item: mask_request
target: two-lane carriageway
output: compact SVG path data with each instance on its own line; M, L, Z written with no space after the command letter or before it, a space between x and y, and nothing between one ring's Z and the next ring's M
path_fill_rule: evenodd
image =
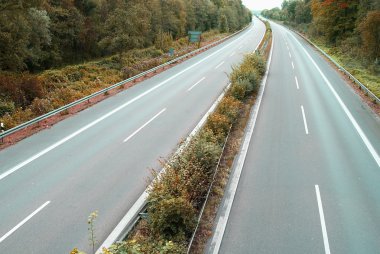
M219 212L216 228L220 228L210 242L207 253L252 253L269 254L280 253L285 254L324 253L341 254L380 253L380 123L378 119L340 75L319 53L294 33L275 23L271 23L274 37L273 55L265 90L256 123L242 169L238 186L234 189L228 185L224 201ZM227 202L232 205L229 211Z
M171 154L176 148L178 143L189 134L228 84L227 74L231 72L231 66L239 63L245 53L252 52L257 46L265 33L265 25L255 18L254 24L244 31L215 47L165 71L139 84L71 117L0 152L0 254L29 253L67 253L75 247L90 253L91 249L88 243L87 218L91 213L97 210L99 215L95 224L95 232L99 245L109 234L145 189L150 172L149 168L159 168L158 160Z

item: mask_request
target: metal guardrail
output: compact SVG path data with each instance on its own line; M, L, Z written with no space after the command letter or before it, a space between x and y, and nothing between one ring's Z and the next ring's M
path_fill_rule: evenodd
M306 37L297 31L293 29L288 27L291 30L296 33L305 40L311 45L317 49L327 58L337 67L338 67L340 71L341 71L346 75L354 82L359 86L359 89L363 90L365 94L369 96L372 100L375 103L380 104L380 99L363 84L348 71L338 63L329 55L323 50Z
M215 182L216 176L219 171L220 164L224 154L227 143L228 140L231 133L232 125L233 124L231 124L227 135L224 141L223 147L216 166L215 169L212 180L208 189L207 193L205 197L205 200L203 204L200 212L197 219L197 224L194 230L188 246L186 254L190 254L193 244L194 241L200 225L202 217L211 193L213 187Z
M38 123L48 118L82 103L116 88L122 86L127 83L135 80L141 77L143 77L150 73L156 72L158 70L188 57L199 52L212 47L224 41L229 39L239 33L246 29L249 25L240 30L232 34L217 41L211 43L207 45L178 57L158 66L136 75L99 91L73 102L54 110L50 112L35 118L17 126L5 131L0 134L0 140L5 138L7 136L28 127Z

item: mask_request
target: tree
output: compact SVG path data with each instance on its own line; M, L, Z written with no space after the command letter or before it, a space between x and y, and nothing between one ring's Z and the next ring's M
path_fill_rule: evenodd
M33 70L40 67L40 64L48 58L48 48L51 44L52 40L50 29L50 19L45 10L39 10L31 7L28 11L28 19L30 28L31 28L29 36L28 51L28 56L26 62L29 70Z
M321 1L317 0L313 0L311 6L312 13L313 17L313 25L317 32L317 34L323 36L327 42L335 44L339 39L354 31L358 5L357 0L327 0Z
M125 50L144 46L146 36L150 30L150 18L148 14L145 9L138 5L131 5L126 8L117 8L109 17L105 22L104 31L105 31L104 36L99 43L100 47L107 51L109 53L118 53L121 59L122 54Z
M310 4L307 3L303 1L298 1L295 8L295 16L294 21L298 24L306 23L310 23L312 20Z
M364 47L364 52L366 56L373 60L378 60L380 57L380 28L379 30L380 24L380 10L376 10L378 11L369 11L365 19L360 23L359 28L359 29Z

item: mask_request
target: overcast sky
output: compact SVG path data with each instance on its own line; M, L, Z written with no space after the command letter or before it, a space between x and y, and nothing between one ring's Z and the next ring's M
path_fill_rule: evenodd
M243 4L247 7L252 10L256 10L271 9L275 7L281 7L283 0L242 0Z

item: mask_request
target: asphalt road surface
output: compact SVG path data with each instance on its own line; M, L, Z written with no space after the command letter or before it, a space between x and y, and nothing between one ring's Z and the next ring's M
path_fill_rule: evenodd
M251 139L239 183L221 242L219 253L247 253L274 254L337 253L341 254L380 253L380 163L379 159L380 145L380 122L335 70L309 45L295 34L278 25L271 23L274 35L274 43L273 54L267 82L256 124ZM216 244L217 240L215 235L208 247L207 253L217 253ZM226 198L219 212L219 218L225 214L226 200L231 194L228 186Z
M186 138L228 83L227 75L231 70L231 65L237 65L242 59L244 53L251 52L257 47L265 31L265 25L255 18L253 25L243 32L221 44L174 67L71 117L0 152L0 254L29 253L47 254L56 253L68 253L75 247L90 253L91 249L88 242L87 218L91 212L98 211L98 217L95 223L95 231L98 247L113 229L145 189L150 172L149 168L159 168L158 158L170 155L176 148L180 140Z

